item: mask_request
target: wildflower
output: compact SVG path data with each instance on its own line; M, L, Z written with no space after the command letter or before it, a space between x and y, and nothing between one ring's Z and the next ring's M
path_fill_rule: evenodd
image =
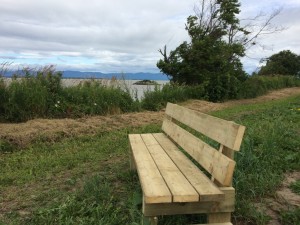
M94 103L94 106L97 106L97 103Z
M55 104L55 107L58 108L58 104Z
M60 101L57 101L57 104L60 104Z

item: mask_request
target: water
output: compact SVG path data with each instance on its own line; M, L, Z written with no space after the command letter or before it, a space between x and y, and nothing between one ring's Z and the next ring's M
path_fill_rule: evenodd
M130 90L131 92L131 94L134 98L135 96L140 100L144 96L144 92L147 91L153 91L155 87L155 85L135 85L134 83L138 81L136 80L125 80L125 82L127 86ZM160 88L164 85L170 82L168 81L163 81L159 80L161 81L156 81Z
M135 83L139 80L112 80L100 79L95 80L105 85L115 85L119 86L124 89L127 88L130 90L130 93L133 98L137 97L140 101L143 97L145 91L153 91L155 87L155 85L135 85ZM62 79L62 85L66 87L73 86L80 84L82 82L87 81L87 79ZM160 87L170 82L167 80L157 80L159 81L155 81L159 86Z

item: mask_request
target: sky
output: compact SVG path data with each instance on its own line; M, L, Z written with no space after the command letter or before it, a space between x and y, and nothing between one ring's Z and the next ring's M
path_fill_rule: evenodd
M189 15L194 15L194 6L199 4L199 0L100 0L18 0L0 0L0 63L9 62L15 67L20 68L28 66L33 67L41 67L47 65L55 65L58 70L99 71L105 73L160 72L155 63L162 57L158 51L166 45L169 50L174 50L181 42L189 40L185 27L186 20ZM247 50L246 55L242 60L245 70L250 73L258 69L260 65L260 59L265 58L280 51L289 49L296 54L300 54L300 0L242 0L239 18L243 21L248 18L252 18L260 12L269 13L281 7L281 12L273 21L275 25L286 27L282 32L263 36L258 40L259 44Z

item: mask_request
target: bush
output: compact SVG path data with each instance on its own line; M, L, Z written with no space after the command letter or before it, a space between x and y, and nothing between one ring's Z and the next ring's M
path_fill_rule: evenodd
M54 104L54 109L52 106L53 113L54 115L58 113L59 115L66 116L70 117L86 115L100 115L113 114L132 111L133 106L134 102L129 93L125 91L118 87L112 86L105 86L95 81L89 81L77 86L65 88L62 93L61 100Z
M133 100L129 93L129 91L115 84L106 86L93 80L85 82L77 86L71 87L62 87L61 82L62 73L56 72L52 66L48 66L36 71L27 68L19 72L14 77L10 86L5 86L4 81L0 79L0 93L1 101L0 106L1 120L13 122L20 122L35 118L48 118L77 117L87 115L102 115L133 111L134 110L139 110L139 102Z
M4 119L5 111L5 105L7 104L8 98L8 94L6 86L2 78L0 76L0 100L1 98L0 105L0 120L3 120Z
M161 109L166 106L167 102L170 102L175 103L185 101L192 98L198 99L203 98L204 94L204 87L200 85L196 86L192 86L180 85L175 83L172 83L164 85L161 89L157 85L154 90L155 91L148 91L144 93L144 97L142 100L141 105L142 103L142 108L148 110L157 111Z
M300 79L290 76L283 76L279 75L273 76L259 76L255 75L251 77L250 77L244 82L243 82L239 91L237 97L242 99L245 98L254 98L265 94L269 91L278 89L291 87L300 86Z
M20 122L39 117L45 117L49 116L49 108L51 104L53 104L54 99L58 96L62 88L60 83L61 79L61 72L55 72L52 66L48 66L50 67L45 67L37 71L31 71L28 69L21 71L25 76L21 78L16 78L20 75L18 74L15 75L12 82L9 86L4 88L6 90L6 94L3 106L4 116L5 119L12 122Z

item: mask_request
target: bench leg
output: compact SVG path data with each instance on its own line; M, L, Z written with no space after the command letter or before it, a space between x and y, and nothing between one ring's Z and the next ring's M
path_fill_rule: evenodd
M132 171L136 171L136 165L132 152L130 155L130 170Z
M211 223L218 223L231 222L231 214L230 212L227 212L223 213L212 213L208 214L208 221L209 225Z
M142 223L142 225L157 225L158 223L158 218L156 217L147 217L143 216Z

